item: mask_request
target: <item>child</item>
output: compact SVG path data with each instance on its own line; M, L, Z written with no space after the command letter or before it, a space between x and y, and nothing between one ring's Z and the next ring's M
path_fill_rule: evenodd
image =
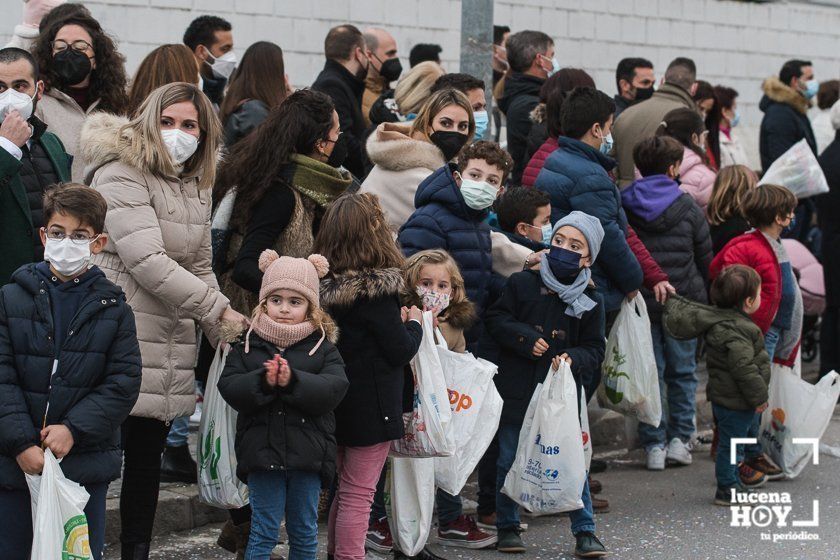
M706 278L712 255L708 226L702 211L688 194L683 193L675 180L683 157L683 148L676 139L656 135L638 142L633 150L634 162L642 177L623 190L621 196L628 220L653 257L668 275L677 292L694 301L706 303ZM662 306L650 291L644 289L643 293L647 305L658 372L661 398L663 403L661 423L656 427L640 422L638 429L641 444L647 451L647 469L663 470L667 462L690 465L692 458L688 445L694 431L696 376L696 340L676 340L663 330L661 322Z
M349 386L346 396L336 410L337 470L338 488L331 508L328 529L328 551L338 560L363 557L373 494L392 441L403 436L403 369L417 353L422 337L422 311L416 307L402 308L399 297L404 285L401 269L404 262L375 194L347 194L334 201L326 211L323 223L330 226L321 228L315 242L315 250L326 257L331 264L331 272L321 283L321 296L324 306L336 320L341 332L338 348L345 362Z
M515 243L525 246L534 252L540 252L550 247L552 226L551 221L551 204L550 197L545 192L530 188L513 188L505 191L498 199L496 207L500 231Z
M335 473L336 447L334 410L345 394L348 384L342 359L334 344L338 334L335 325L319 305L319 279L329 270L328 260L317 254L304 259L279 256L272 250L264 250L260 257L259 267L263 274L258 305L253 312L251 325L244 340L233 345L218 385L220 395L238 412L236 442L237 476L248 484L252 516L246 559L267 560L276 544L281 522L285 515L291 557L315 559L317 547L317 509L321 485L330 485Z
M0 515L4 521L4 557L28 559L33 536L29 494L24 474L40 475L44 465L44 448L49 448L58 459L66 477L83 485L90 495L85 511L92 559L101 559L105 535L106 496L109 482L119 478L121 469L120 424L127 418L139 395L141 376L141 359L133 314L121 289L108 280L99 268L91 265L92 256L101 252L108 241L103 231L107 204L100 193L80 184L61 184L46 192L43 203L44 225L40 232L45 261L20 267L0 292L0 409L4 410L0 423Z
M597 256L604 238L604 231L599 219L574 210L555 224L552 233L552 247L540 271L529 270L514 274L508 280L502 296L488 311L486 319L487 334L499 348L499 371L494 380L504 401L504 407L498 433L499 455L497 466L497 506L498 550L505 553L524 552L525 547L520 536L518 505L500 491L515 457L519 435L530 398L537 385L543 381L550 366L559 367L559 360L569 361L578 390L599 370L604 357L605 345L604 331L605 313L601 298L590 283L591 267ZM588 482L582 492L583 508L570 512L571 528L576 540L575 554L586 557L606 556L606 550L596 536Z
M724 166L719 172L715 180L709 204L706 210L708 220L710 224L710 233L715 254L719 253L730 240L744 233L750 229L749 224L743 214L743 202L748 192L756 188L757 184L757 176L751 169L743 165Z
M706 356L709 378L707 388L708 398L712 405L719 432L719 446L715 464L716 485L715 504L731 506L730 491L734 488L743 491L744 486L760 486L766 479L763 475L747 485L740 482L738 466L730 463L731 439L748 437L753 423L767 407L770 366L761 329L748 317L761 305L761 279L754 269L741 265L733 265L724 269L716 278L711 288L711 297L715 307L705 306L680 297L672 298L666 305L664 326L675 338L692 338L703 335L706 342ZM738 464L744 459L744 446L736 446ZM747 460L757 459L747 453Z
M715 178L715 173L709 165L705 147L708 134L703 119L697 111L685 107L673 110L666 114L656 133L657 136L666 136L677 140L683 146L683 155L678 172L680 180L680 188L691 196L700 208L705 212L711 195Z

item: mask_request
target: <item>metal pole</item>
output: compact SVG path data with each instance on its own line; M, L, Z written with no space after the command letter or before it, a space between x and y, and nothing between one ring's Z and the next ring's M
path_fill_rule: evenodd
M472 75L483 80L485 84L485 93L488 114L492 116L492 98L493 76L492 68L493 22L493 0L461 0L461 45L460 72ZM482 139L489 140L493 137L489 125Z

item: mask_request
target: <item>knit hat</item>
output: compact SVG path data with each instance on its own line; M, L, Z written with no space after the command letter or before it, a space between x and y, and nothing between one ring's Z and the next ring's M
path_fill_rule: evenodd
M284 256L279 256L276 251L268 249L262 252L258 264L260 270L264 272L259 298L260 302L264 301L273 293L281 289L289 289L301 293L315 307L320 307L319 300L319 281L329 270L329 264L325 257L317 254L310 255L307 259Z
M605 234L603 227L599 219L580 211L573 211L557 222L552 231L552 238L561 227L566 226L571 226L579 230L586 239L589 246L591 262L594 262L600 250Z

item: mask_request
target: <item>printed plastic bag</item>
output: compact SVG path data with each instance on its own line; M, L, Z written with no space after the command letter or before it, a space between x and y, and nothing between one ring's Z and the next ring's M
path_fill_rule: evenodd
M759 181L758 185L771 184L783 186L789 190L800 199L829 192L827 181L817 159L805 139L802 139L773 162Z
M389 472L390 479L389 483L391 512L388 519L396 548L409 557L418 554L426 544L430 533L435 500L435 473L434 458L406 458L394 457Z
M583 391L580 392L580 421L586 470L587 472L589 471L593 452L588 413L588 407L585 395Z
M88 525L84 510L90 495L81 485L66 478L51 450L47 448L44 453L44 467L41 475L25 475L31 498L33 540L30 560L89 560L91 556L89 541Z
M788 478L796 478L812 460L814 445L808 442L794 442L793 438L803 438L820 439L828 426L840 393L840 375L833 371L822 377L815 386L788 372L776 370L771 372L768 407L762 416L759 437L763 450Z
M581 496L586 478L586 470L578 407L579 397L569 365L564 361L558 371L549 370L538 396L535 407L533 397L519 439L519 445L513 465L507 475L502 492L531 512L545 514L576 510L583 507ZM528 413L534 414L529 422Z
M467 353L457 353L439 347L439 356L448 388L449 400L452 418L449 428L456 445L455 453L450 457L435 458L435 478L437 486L453 496L459 493L489 446L498 428L502 410L503 402L493 382L493 378L497 371L496 365Z
M441 336L441 347L435 343L434 318L432 312L423 312L423 336L420 347L411 364L414 377L414 388L413 411L403 414L404 436L392 442L391 455L398 457L428 457L451 456L455 451L455 442L449 428L452 416L449 404L449 398L438 350L447 348Z
M636 416L638 420L657 427L661 420L661 408L658 375L653 349L650 325L646 305L642 296L638 294L632 302L622 301L620 312L609 334L605 350L605 359L602 366L603 378L597 392L599 405L626 414Z
M237 462L234 447L237 413L224 400L218 390L217 385L225 364L229 348L222 349L223 344L219 344L209 370L204 399L203 411L199 427L198 454L198 475L199 497L202 502L223 509L239 509L248 503L248 488L236 476Z

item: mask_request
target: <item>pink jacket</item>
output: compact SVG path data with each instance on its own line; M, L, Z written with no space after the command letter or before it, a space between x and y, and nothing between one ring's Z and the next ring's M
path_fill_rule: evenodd
M690 195L700 208L705 212L712 193L713 186L716 176L715 172L703 162L697 154L687 146L684 150L683 160L679 171L681 184L680 187L682 191Z

